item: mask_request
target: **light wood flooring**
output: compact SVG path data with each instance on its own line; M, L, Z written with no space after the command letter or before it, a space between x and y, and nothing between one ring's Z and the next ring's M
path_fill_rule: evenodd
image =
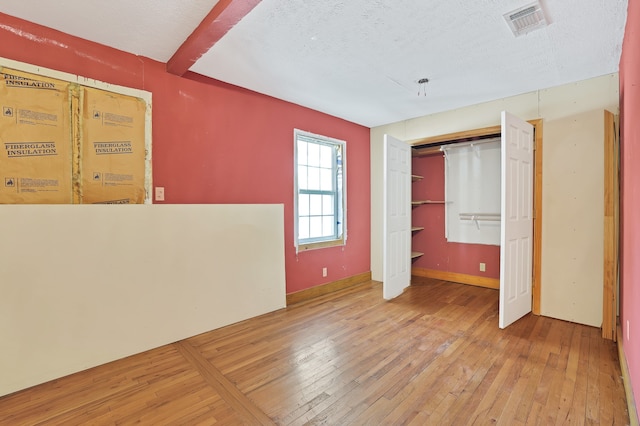
M615 343L601 339L599 329L547 318L528 315L503 331L497 327L498 293L494 290L422 279L393 301L382 301L380 283L371 282L201 335L0 398L0 425L146 424L151 425L241 424L416 425L628 424L628 416Z

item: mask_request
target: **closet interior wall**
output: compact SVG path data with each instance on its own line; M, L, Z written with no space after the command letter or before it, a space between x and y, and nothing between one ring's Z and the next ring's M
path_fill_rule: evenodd
M425 228L412 232L412 251L424 253L423 255L414 259L412 266L412 274L418 276L445 276L456 277L462 275L482 278L478 282L493 283L487 286L495 286L495 281L499 279L499 271L500 247L481 244L469 244L448 242L445 235L445 203L426 203L413 206L412 213L412 228ZM412 159L412 175L423 177L414 180L412 187L412 200L445 201L445 157L438 147L414 147L414 155ZM484 264L485 271L480 271L480 263ZM428 154L417 154L427 150Z

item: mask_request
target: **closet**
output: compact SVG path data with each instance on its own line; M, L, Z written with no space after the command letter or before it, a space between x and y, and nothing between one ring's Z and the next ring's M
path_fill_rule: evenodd
M412 154L412 275L435 278L499 289L500 230L499 213L500 209L499 198L500 191L499 168L490 176L483 176L481 158L475 151L481 149L479 145L475 147L468 145L482 141L496 141L496 134L489 137L446 141L433 145L413 146ZM462 196L468 199L464 206L452 201L452 196L448 198L449 203L445 205L446 193L446 174L449 169L449 189L451 193L452 186L465 188L468 184L463 182L451 182L451 168L447 168L448 161L444 149L455 149L468 151L463 166L476 173L472 180L478 188L471 188ZM448 231L456 231L459 226L466 226L471 233L477 233L482 236L489 232L491 238L475 240L461 241L453 235L448 235ZM494 168L495 152L485 168ZM497 144L497 161L499 161L499 141L492 148ZM482 206L482 202L489 199L489 206ZM450 160L456 156L449 155ZM497 214L497 221L493 220Z
M402 293L409 284L411 274L424 272L425 276L459 282L470 279L477 280L477 275L449 271L437 264L439 269L419 268L428 257L415 245L427 232L426 218L414 218L414 210L447 205L429 194L419 192L420 182L429 182L421 172L413 167L412 151L427 156L425 149L437 154L436 147L446 141L500 134L500 223L499 286L500 291L499 316L499 325L502 329L532 310L532 298L539 304L539 290L532 292L532 275L539 279L539 244L534 244L535 239L539 241L539 227L534 224L534 207L540 199L539 185L534 185L540 172L535 151L541 144L541 135L534 132L534 126L542 123L531 124L504 111L501 115L501 126L497 126L490 131L482 129L457 138L443 138L436 140L412 141L410 149L409 144L384 134L383 152L384 166L383 172L384 182L383 200L385 208L383 219L383 298L391 299ZM479 224L478 214L482 214L483 222L494 220L498 212L473 212L459 210L456 223L463 218ZM464 248L457 247L459 264L470 259ZM487 272L487 262L478 262L479 272ZM446 260L449 265L453 257L445 250ZM423 145L430 145L422 150Z

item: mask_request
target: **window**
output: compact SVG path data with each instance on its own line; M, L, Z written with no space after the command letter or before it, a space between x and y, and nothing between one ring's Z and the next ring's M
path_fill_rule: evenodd
M294 231L296 250L302 250L339 245L345 244L346 237L346 197L345 142L301 131L294 130L294 192Z

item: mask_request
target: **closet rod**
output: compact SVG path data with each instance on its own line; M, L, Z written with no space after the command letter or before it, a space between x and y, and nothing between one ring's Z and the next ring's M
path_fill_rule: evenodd
M462 220L485 221L501 221L501 213L459 213L459 219Z
M479 221L501 221L501 213L459 213L459 220L469 220L474 222L478 230L480 230Z

